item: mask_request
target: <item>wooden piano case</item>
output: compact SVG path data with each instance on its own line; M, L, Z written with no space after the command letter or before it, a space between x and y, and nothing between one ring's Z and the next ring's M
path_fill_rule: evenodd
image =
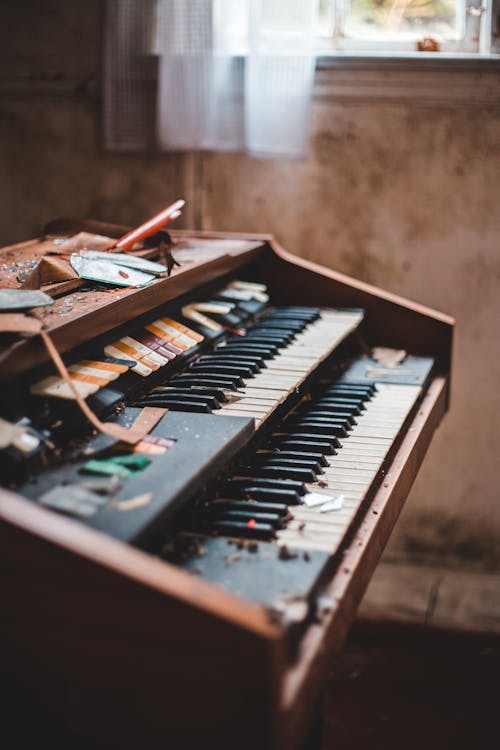
M127 306L119 301L85 315L85 336L97 335L124 317L128 319L209 280L251 265L251 279L267 281L273 302L366 308L368 340L433 356L438 361L432 381L377 490L364 504L322 597L321 615L306 627L294 652L290 654L283 626L264 610L153 556L43 508L8 491L0 491L0 517L2 684L6 747L117 748L202 748L300 748L336 651L341 647L361 598L402 507L437 426L448 407L453 319L289 254L267 236L253 236L259 247L180 270L152 291L141 290ZM82 334L82 317L55 326L51 333L61 351L69 350ZM37 337L24 342L24 368L36 363L43 354ZM5 378L17 375L19 356L5 359ZM175 237L229 238L225 235L178 232Z

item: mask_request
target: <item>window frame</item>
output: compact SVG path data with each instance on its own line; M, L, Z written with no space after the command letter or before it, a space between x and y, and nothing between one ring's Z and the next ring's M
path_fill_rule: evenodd
M329 58L334 56L365 59L395 58L406 59L431 55L440 57L444 55L456 59L491 59L500 58L500 0L463 0L464 16L462 25L463 35L458 38L441 39L435 35L440 42L440 52L417 52L417 42L420 36L416 34L397 39L382 35L370 37L350 37L343 32L343 19L346 0L327 0L329 5L328 12L329 17L328 28L318 28L316 43L319 58ZM433 35L422 32L420 38ZM494 20L497 33L493 31Z

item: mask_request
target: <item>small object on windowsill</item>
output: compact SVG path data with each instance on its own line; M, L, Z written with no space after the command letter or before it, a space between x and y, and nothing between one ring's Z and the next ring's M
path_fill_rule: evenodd
M426 36L417 42L417 51L424 52L440 52L440 44L438 40L430 36Z

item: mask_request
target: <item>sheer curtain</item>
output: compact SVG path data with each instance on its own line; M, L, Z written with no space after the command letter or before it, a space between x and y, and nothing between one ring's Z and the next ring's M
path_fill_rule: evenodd
M314 46L318 0L141 0L107 0L104 78L104 135L106 148L124 150L158 147L162 150L245 150L258 155L301 155L305 150L315 65Z

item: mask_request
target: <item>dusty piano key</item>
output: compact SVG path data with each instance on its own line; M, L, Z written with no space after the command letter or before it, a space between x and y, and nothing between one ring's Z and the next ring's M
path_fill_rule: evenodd
M201 525L203 530L231 537L241 537L266 540L276 537L276 529L269 523L259 523L253 518L246 522L231 520L233 521L214 521L206 520Z
M229 480L221 484L219 490L225 495L232 498L249 498L262 502L274 502L285 503L288 505L295 505L301 503L301 496L297 490L289 487L283 482L277 484L279 486L266 486L259 485L251 480Z
M318 407L318 409L313 409L308 412L309 415L320 416L326 416L333 420L341 423L345 423L348 429L358 423L355 417L348 413L341 412L334 408L330 409L323 405Z
M276 448L278 447L270 447L259 450L256 454L256 459L267 457L275 456L280 458L305 459L318 462L322 466L328 465L328 462L323 451L302 450L302 451L290 449L289 451L286 447Z
M301 420L295 421L290 425L286 426L294 432L307 432L311 434L322 435L330 437L345 437L347 432L343 425L338 423L330 423L330 424L319 421L305 419Z
M147 405L166 406L170 403L174 403L178 401L197 403L204 403L211 409L216 409L220 408L218 401L212 396L191 393L187 392L181 393L161 393L155 392L145 395L140 398L141 402L148 402Z
M204 374L190 374L187 372L179 376L177 376L170 381L171 384L177 387L182 386L205 386L223 389L229 391L237 391L239 378L224 378L223 376Z
M332 455L336 452L332 443L324 439L313 439L313 437L301 439L295 439L292 434L289 439L276 439L273 445L276 445L280 449L299 452L320 451L322 456Z
M261 357L265 360L271 359L276 355L279 350L278 346L271 344L264 344L266 345L248 342L247 343L244 338L237 341L230 340L226 343L220 345L214 349L214 354L226 354L231 353L233 356L235 353L244 354L249 356L256 355Z
M255 499L251 501L247 500L238 500L228 497L218 497L209 504L216 507L227 510L239 510L251 512L269 512L277 514L282 517L289 516L289 511L288 507L285 503L271 502L266 502Z
M109 381L115 380L121 375L126 373L134 363L130 361L126 364L116 362L106 361L105 359L101 360L94 358L80 361L78 364L83 367L89 367L98 370L101 377L107 377Z
M296 333L299 333L304 330L307 324L306 322L290 318L288 319L284 318L270 317L267 316L262 319L260 325L268 329L272 329L292 331ZM255 330L254 326L253 330Z
M208 355L208 358L212 358L221 361L226 359L246 363L250 363L258 369L265 368L267 367L265 358L257 354L241 353L236 352L233 350L226 350L226 347L218 347L212 355Z
M316 458L310 457L305 454L285 455L280 455L280 452L271 454L259 452L253 456L253 464L265 466L281 466L293 468L300 467L311 469L318 474L322 473L322 463ZM324 456L320 456L321 461Z
M294 479L303 482L313 482L316 478L316 474L313 470L302 468L294 468L278 466L251 466L242 468L242 472L246 477L255 478L277 478Z
M211 374L231 375L230 376L236 375L243 379L251 379L255 376L251 368L239 365L213 363L213 362L206 363L202 361L198 361L189 367L189 372L197 372Z
M160 402L146 398L138 400L133 405L137 407L154 406L164 407L174 411L196 412L205 413L211 413L211 408L207 405L206 401L194 400L196 401L190 401L186 398L180 397L176 399L165 399Z
M194 389L188 387L184 388L164 387L160 387L152 390L147 396L148 398L157 397L160 399L163 397L171 398L180 397L189 397L190 400L200 398L206 401L212 409L220 409L223 402L227 402L227 398L223 392L217 389L201 388Z
M125 355L136 363L130 369L135 372L143 377L148 377L153 371L153 369L141 361L141 355L134 356L130 348L125 345L123 345L119 342L115 342L114 344L107 345L104 350L107 355L111 357L119 357Z
M285 478L283 479L278 478L248 477L245 472L244 468L239 467L237 473L228 479L232 486L244 486L242 487L252 486L264 488L290 490L297 493L300 496L306 494L307 490L304 482Z
M222 521L234 521L247 523L254 521L258 523L265 523L270 525L275 529L283 528L284 524L284 519L282 515L275 512L261 510L258 506L250 510L232 509L226 509L214 504L207 507L205 510L206 515L209 520L215 523Z
M260 362L254 358L241 356L213 355L205 355L197 360L198 363L209 364L221 364L227 366L242 366L250 369L254 373L260 371L262 367L266 367L264 361L260 358Z
M167 346L167 342L158 337L145 329L141 331L135 331L132 335L133 338L156 352L169 361L175 359L178 354L182 352L176 350L172 347Z
M195 385L188 386L183 388L181 387L178 388L172 385L162 385L154 388L150 393L170 393L179 394L188 393L212 396L220 405L224 403L228 402L228 394L223 389L207 387Z
M125 336L118 342L123 346L127 347L131 354L144 363L154 371L167 364L168 360L155 352L151 349L130 336ZM116 341L114 346L117 346Z
M181 354L191 349L196 346L196 342L193 339L188 342L184 339L180 337L178 331L174 330L170 327L168 327L159 320L157 320L145 326L146 330L164 341L166 346L175 347L175 351Z
M73 391L68 383L64 379L57 376L50 376L30 386L30 394L40 396L48 396L68 399L69 400L74 400L75 396ZM79 395L84 399L98 390L100 386L95 383L77 381L72 378L73 384Z

